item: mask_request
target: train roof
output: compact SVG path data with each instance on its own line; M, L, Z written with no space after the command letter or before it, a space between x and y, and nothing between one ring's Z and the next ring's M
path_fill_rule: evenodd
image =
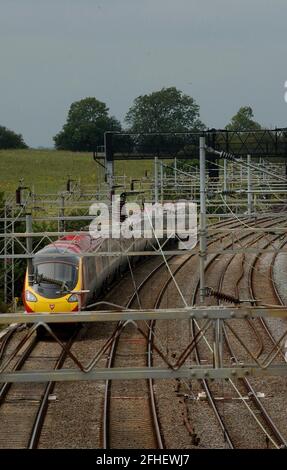
M89 233L82 233L84 234L70 235L64 236L52 243L51 243L40 250L36 253L36 256L44 256L45 254L62 253L72 254L80 257L82 252L94 251L98 245L100 245L102 239L93 239Z

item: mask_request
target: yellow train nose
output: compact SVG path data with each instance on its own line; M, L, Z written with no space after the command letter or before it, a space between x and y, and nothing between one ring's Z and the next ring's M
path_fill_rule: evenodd
M37 302L26 302L26 311L32 313L67 313L74 312L78 310L78 301L74 302L68 302L67 297L60 298L56 299L49 299L41 298L37 295Z
M45 311L51 313L67 313L78 310L78 302L68 302L67 297L62 298L50 300L48 298L41 302L41 306L39 305L41 311Z

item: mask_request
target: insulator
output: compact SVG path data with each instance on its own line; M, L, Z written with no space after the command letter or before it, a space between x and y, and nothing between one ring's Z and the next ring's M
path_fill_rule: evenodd
M241 303L240 299L237 298L231 295L221 292L217 291L212 288L207 288L207 294L208 296L212 296L218 299L218 300L222 300L230 303L239 304Z
M234 161L235 159L235 158L232 154L222 151L221 154L221 158L223 158L227 160Z

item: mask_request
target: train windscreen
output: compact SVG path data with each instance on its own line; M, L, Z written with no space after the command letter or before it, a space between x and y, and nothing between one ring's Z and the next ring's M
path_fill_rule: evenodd
M75 288L78 277L78 267L72 264L60 262L52 262L34 263L34 282L33 286L34 290L42 296L50 299L60 297L66 294Z

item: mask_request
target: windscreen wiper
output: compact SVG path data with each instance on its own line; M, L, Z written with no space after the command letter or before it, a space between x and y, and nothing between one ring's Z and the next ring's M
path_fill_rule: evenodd
M66 283L67 282L63 281L47 277L42 274L40 275L36 275L36 283L39 284L44 281L45 282L59 286L61 289L66 288L68 291L69 289L69 288Z

